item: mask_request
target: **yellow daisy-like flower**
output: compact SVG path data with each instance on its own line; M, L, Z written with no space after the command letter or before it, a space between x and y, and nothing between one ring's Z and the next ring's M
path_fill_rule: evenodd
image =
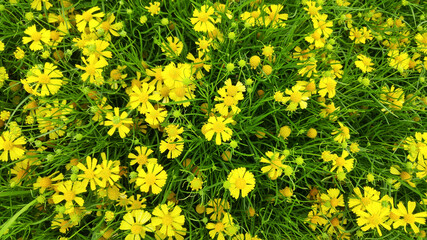
M335 169L337 173L344 172L344 170L345 168L347 172L349 172L353 169L354 165L354 159L346 159L347 155L348 157L349 155L348 151L344 150L343 149L342 155L339 157L337 157L332 160L333 164L333 166L330 171L333 172Z
M31 8L37 10L37 11L41 11L42 9L42 4L43 2L47 11L50 7L54 6L47 0L33 0L31 4Z
M357 67L365 73L370 72L371 72L375 69L371 67L371 66L375 65L371 62L371 58L364 56L366 55L360 54L356 57L360 60L359 61L355 61L356 68Z
M137 156L133 153L129 153L128 158L132 159L130 163L132 165L139 164L139 166L142 166L148 163L157 163L157 159L155 158L149 158L149 157L153 152L152 150L144 146L138 146L134 148L137 152Z
M21 146L26 144L26 139L22 136L18 136L15 134L13 134L9 131L4 131L0 137L0 151L2 151L0 158L2 161L15 160L21 158L25 153L25 148Z
M183 138L178 136L179 137L173 138L168 137L166 140L162 140L160 144L160 152L163 153L166 151L168 151L167 158L175 158L179 156L182 152L184 147L184 143Z
M151 3L150 1L149 6L147 6L144 8L148 10L148 11L151 15L152 16L159 14L160 10L160 2L159 2L155 1L157 2Z
M247 196L249 192L250 192L254 189L255 185L255 180L254 175L243 167L232 170L229 174L227 180L230 184L229 189L232 197L236 199L238 199L240 195L243 198Z
M167 174L163 169L163 168L160 164L154 163L148 163L145 165L148 171L145 171L142 167L137 169L138 173L138 177L136 181L136 185L139 187L142 192L147 192L151 189L152 193L154 194L158 194L161 192L162 188L165 184L167 179Z
M149 101L157 101L161 100L161 97L159 93L154 91L156 86L150 85L149 84L145 82L139 87L135 85L132 87L132 91L129 95L130 97L129 104L132 109L134 109L138 108L138 111L142 114L143 114L147 113L148 105L152 106L152 103Z
M263 157L262 157L260 162L264 163L268 163L270 165L261 168L262 173L268 173L268 175L271 180L275 180L282 175L283 171L283 169L286 165L283 164L283 160L285 159L285 156L278 153L274 153L270 151L266 152L267 157L269 158L267 159Z
M419 232L419 228L418 227L415 223L425 224L425 218L427 218L427 212L422 212L414 214L413 212L416 206L416 202L408 201L407 209L402 202L399 202L398 207L397 209L393 209L392 212L398 216L403 218L400 218L393 223L393 228L396 228L403 225L405 232L407 232L406 227L409 224L414 232L414 233L418 233Z
M350 132L349 128L345 126L340 122L337 123L340 125L340 129L336 130L335 130L330 134L335 135L334 141L338 142L339 143L345 142L346 140L350 139Z
M149 212L142 210L136 210L129 212L124 215L120 225L120 230L130 230L131 232L126 236L125 240L137 240L144 239L146 235L146 232L151 232L154 230L151 224L147 224L147 222L151 219L151 215Z
M99 24L99 22L95 19L104 17L105 14L103 12L95 13L95 12L100 10L101 9L97 6L96 6L84 12L80 15L81 14L76 15L76 25L78 29L80 32L84 32L85 29L88 24L89 26L89 30L91 31L95 29Z
M101 164L97 165L97 167L94 173L96 177L102 179L97 183L100 187L105 188L108 182L110 186L112 186L120 179L120 161L116 160L111 160L107 159L105 152L102 152L101 155L102 160Z
M108 131L108 135L112 136L116 130L117 128L121 138L125 138L127 133L129 133L130 129L125 125L128 124L132 124L133 122L131 118L127 118L128 114L127 112L122 112L120 115L119 111L120 111L118 107L114 108L114 115L112 112L108 112L106 116L106 119L110 120L109 121L105 121L104 125L107 126L112 126L112 128Z
M108 63L105 59L105 58L98 59L95 55L91 55L88 59L82 58L83 63L87 66L74 65L78 68L85 71L81 76L82 81L86 81L89 80L91 84L92 83L98 85L98 86L103 84L104 83L104 79L102 75L103 69L104 67L108 65Z
M47 44L50 40L50 31L45 29L43 29L39 32L38 32L35 24L25 29L24 33L30 36L28 37L24 36L22 40L24 44L28 44L28 43L32 42L30 46L30 50L34 51L41 50L43 49L43 45L42 42Z
M21 81L24 85L24 89L30 90L30 93L37 96L47 96L52 95L57 93L61 87L63 83L62 79L63 75L61 71L56 68L58 67L50 63L46 62L42 70L37 66L32 67L28 73L26 79Z
M344 199L343 195L340 194L340 190L336 188L332 188L327 190L327 194L321 194L321 199L323 202L322 206L323 205L330 213L335 213L339 210L336 208L340 207L344 207Z
M171 57L179 56L181 53L183 49L183 43L176 37L167 37L167 43L163 43L161 44L161 48L162 52L165 52L166 56Z
M186 230L182 227L185 222L185 217L181 214L182 210L179 206L175 206L170 202L167 204L161 204L156 207L152 212L153 216L151 220L154 226L160 226L159 232L165 235L170 238L174 236L176 237Z
M228 128L226 124L234 122L233 121L233 120L229 118L225 119L224 117L219 117L211 116L208 120L208 124L205 124L205 128L206 132L204 134L207 140L210 142L214 135L216 135L216 137L215 141L216 145L221 145L221 138L222 140L223 141L227 141L231 139L231 135L233 134L232 129Z
M60 182L57 186L57 191L52 197L54 203L57 204L63 201L66 201L65 206L68 211L73 211L74 206L72 202L76 202L79 206L83 206L85 200L81 197L76 196L81 193L86 192L86 186L80 182L76 181L76 182L69 180L64 182Z
M390 225L386 221L388 220L390 212L390 208L384 208L380 202L373 202L366 206L366 212L359 212L359 216L360 216L357 220L358 225L362 227L362 231L366 231L369 229L375 229L377 230L379 235L382 236L381 229L380 231L380 226L382 226L388 230L392 229L391 228Z
M209 6L203 5L200 10L196 9L194 10L192 19L191 17L190 20L191 22L194 26L194 30L200 32L210 32L214 31L215 27L213 23L215 20L210 16L214 14L214 8Z
M92 158L88 156L86 158L86 167L83 163L79 162L77 166L77 168L83 171L83 174L79 174L78 176L78 180L82 180L83 185L87 185L90 183L91 190L93 191L96 189L96 185L101 186L105 186L101 181L99 177L95 175L95 170L97 166L97 161L99 161L95 158Z

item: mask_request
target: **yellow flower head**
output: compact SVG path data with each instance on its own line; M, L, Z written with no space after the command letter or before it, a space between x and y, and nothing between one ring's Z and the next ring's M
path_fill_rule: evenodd
M254 175L243 167L232 170L229 174L227 180L230 184L229 188L231 196L237 199L241 196L243 198L247 196L249 192L250 192L254 189L255 185L255 180Z

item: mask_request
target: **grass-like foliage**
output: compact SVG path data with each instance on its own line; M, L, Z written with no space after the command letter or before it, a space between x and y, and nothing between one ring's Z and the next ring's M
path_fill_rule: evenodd
M89 1L67 0L0 0L0 239L126 239L230 239L234 240L281 239L425 239L427 211L427 94L425 74L427 69L427 20L425 0L319 0L315 1L243 0L152 0Z

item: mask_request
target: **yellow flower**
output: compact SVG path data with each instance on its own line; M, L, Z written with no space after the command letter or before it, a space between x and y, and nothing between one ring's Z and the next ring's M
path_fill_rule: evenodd
M208 52L210 51L209 47L210 47L212 43L212 39L206 39L206 37L202 37L204 38L199 38L196 43L197 47L198 46L197 50L203 52Z
M178 57L181 53L183 49L183 43L176 37L167 37L167 43L163 43L161 44L161 48L162 52L165 52L166 56L171 57Z
M322 6L316 7L316 2L314 1L307 1L306 4L308 6L303 8L312 18L318 15L319 14L318 11L322 9Z
M76 15L76 25L78 29L80 32L84 32L85 29L88 24L89 26L89 30L92 31L99 25L99 22L95 19L104 17L105 14L103 12L95 13L95 12L100 10L101 9L97 6L96 6L82 13L81 15L79 14Z
M147 84L145 81L140 87L139 87L135 85L132 87L132 91L129 95L130 97L129 104L132 109L134 109L138 108L138 111L142 114L143 114L147 113L148 105L152 106L151 102L148 100L156 101L160 101L161 97L159 93L154 91L155 90L155 86Z
M192 19L191 17L190 20L191 22L194 26L194 30L200 32L210 32L214 31L215 27L213 23L214 19L210 16L214 14L214 8L213 8L209 6L203 5L200 10L196 9L194 10Z
M361 61L355 61L355 63L356 67L357 67L365 73L370 72L371 72L375 69L371 67L371 66L375 65L371 62L371 58L364 56L366 55L360 54L356 57Z
M228 211L230 209L230 205L229 202L223 199L219 198L214 198L216 199L209 200L208 204L207 202L206 213L208 214L212 214L210 218L210 219L217 220L221 219L226 212L224 211Z
M95 175L95 169L97 166L97 161L99 161L95 158L92 158L88 156L86 158L86 162L87 168L83 163L79 162L77 168L83 171L84 173L78 175L78 180L82 180L82 182L85 186L89 184L90 183L91 190L93 191L96 189L96 185L100 186L104 186L106 185L101 182L100 177Z
M128 158L132 159L130 163L131 165L135 165L137 163L140 165L138 166L142 166L148 163L157 163L157 159L155 158L149 158L149 156L154 152L151 150L144 146L138 146L134 148L137 152L138 156L133 153L129 153Z
M220 97L215 97L215 101L223 102L221 103L215 104L215 108L223 117L228 116L230 109L230 113L234 115L238 114L240 112L240 108L236 107L239 101L244 99L243 95L241 92L237 92L234 96L228 95L227 92L226 87L225 87L218 89L218 95L219 93Z
M63 83L62 79L63 75L61 71L56 68L58 67L50 63L46 62L42 70L39 66L32 67L27 74L27 78L25 80L21 80L22 83L27 86L26 90L30 90L30 93L37 96L47 96L52 95L57 93L61 87Z
M30 46L30 50L34 51L41 50L43 49L43 45L42 42L48 44L50 40L50 31L45 29L43 29L39 32L38 32L35 24L25 29L24 33L30 36L28 37L24 36L23 39L23 43L25 44L29 44L27 43L32 42Z
M97 167L94 173L96 178L101 178L101 180L97 183L100 187L105 188L108 182L110 186L113 186L115 182L117 182L120 178L119 171L120 173L120 161L116 160L108 160L104 151L101 154L102 161L101 164L97 165Z
M55 185L57 185L53 182L62 181L64 177L62 173L59 173L58 171L46 177L40 177L39 175L36 181L33 185L34 190L35 189L39 189L40 194L42 194L47 190L53 190Z
M400 226L404 226L405 233L407 231L405 226L409 224L414 232L414 233L418 233L419 232L419 228L418 227L415 223L425 224L425 219L427 216L427 212L422 212L414 214L413 213L414 210L416 206L416 202L408 201L408 206L406 209L402 202L399 202L398 207L397 209L393 209L392 212L398 216L403 218L401 218L397 219L393 224L393 228L396 228Z
M147 171L146 171L141 167L138 168L138 177L136 181L136 186L140 187L141 192L149 192L150 188L153 194L158 194L161 192L162 188L165 184L167 179L167 173L164 171L162 166L156 163L150 162L145 165L146 169L147 167Z
M25 52L19 47L17 47L14 53L15 58L18 60L19 60L25 57Z
M174 236L176 237L182 234L185 230L182 226L184 225L185 221L185 217L181 214L182 210L179 206L175 206L170 202L167 204L161 204L156 207L152 212L153 216L151 221L152 221L153 226L160 226L159 232L165 235L170 238Z
M389 230L391 229L390 225L386 222L390 213L390 209L388 208L383 207L381 203L379 202L373 202L366 206L366 212L362 211L363 212L359 212L359 217L357 220L357 224L362 227L362 231L367 231L367 230L376 228L376 229L380 236L382 236L382 233L380 229L380 225Z
M340 190L335 188L332 188L327 190L327 194L322 193L320 197L323 202L323 204L322 204L330 213L334 213L338 212L338 207L344 207L344 200L343 195L340 195Z
M157 2L151 3L150 1L149 6L147 6L144 8L148 10L148 11L151 15L152 16L159 14L160 10L160 2L159 2L155 1Z
M114 107L114 115L112 112L108 112L106 116L106 119L110 120L109 121L105 121L104 125L107 126L112 126L112 128L108 131L108 135L112 136L116 130L117 128L121 138L125 138L127 133L129 133L130 129L125 125L127 124L131 124L133 123L131 118L126 118L128 117L128 113L123 111L120 115L119 112L120 111L118 107Z
M103 84L104 83L104 79L102 75L103 69L103 67L107 66L108 62L103 58L99 59L94 55L90 55L88 59L86 61L86 59L82 57L82 60L85 65L84 67L76 64L75 66L80 69L86 71L81 76L82 81L86 81L89 79L90 83L92 83L98 85L98 86Z
M268 175L271 180L275 180L282 175L283 169L286 166L282 163L285 158L285 156L281 155L278 153L274 153L270 151L266 152L267 157L269 158L267 159L263 157L262 156L260 162L271 164L268 166L262 167L261 170L264 173L268 173Z
M323 39L321 35L322 33L321 29L316 29L315 31L304 38L306 41L312 44L317 48L323 48L325 44L326 41L324 37Z
M94 55L98 61L104 59L105 61L104 57L107 58L112 58L112 54L111 51L106 51L107 47L111 44L109 42L101 40L92 40L86 42L82 52L84 56L90 56Z
M47 0L33 0L31 4L31 8L37 10L37 11L41 11L42 9L42 1L45 5L45 7L47 11L50 7L54 6Z
M355 194L355 196L350 197L348 202L351 209L354 213L360 216L359 212L360 213L365 211L367 206L373 202L377 202L379 200L380 196L380 192L368 186L364 186L366 187L363 187L364 193L363 195L359 187L354 188L353 190Z
M194 177L190 182L190 186L192 191L196 191L202 189L203 185L203 180L199 177Z
M331 76L324 76L320 79L319 86L319 90L318 92L321 97L325 97L327 93L328 94L328 98L333 98L336 94L336 88L337 82L334 80L333 75Z
M52 197L54 203L57 204L65 200L65 206L67 210L67 212L73 211L74 206L72 202L76 202L79 206L83 206L85 200L81 197L76 196L81 193L86 192L86 186L80 182L76 181L75 183L69 180L64 182L60 182L57 186L57 191Z
M290 96L283 98L282 102L285 103L289 101L291 101L286 109L286 110L290 111L294 111L298 108L298 104L302 110L303 109L307 108L307 100L308 100L310 96L310 92L305 91L304 87L300 85L295 85L291 89L287 89L286 88L285 93Z
M272 4L270 5L266 5L263 7L263 11L265 12L267 16L265 17L264 18L264 24L265 26L269 26L273 28L284 27L286 26L286 23L283 21L288 19L288 14L283 13L282 15L280 12L283 8L283 5L279 4Z
M149 212L142 210L134 210L130 212L129 212L124 215L120 225L120 230L130 230L131 232L126 236L125 240L135 240L144 239L146 235L146 232L151 232L154 230L151 224L147 224L147 222L151 219L151 215Z
M5 46L3 42L0 40L0 52L3 51L4 51Z
M382 93L380 95L380 102L386 106L391 110L401 110L405 101L405 94L402 88L395 88L395 86L394 85L389 88L388 86L385 86L381 88ZM385 109L382 110L385 111Z
M230 184L229 188L231 196L237 199L241 196L243 198L247 196L249 192L250 192L254 189L255 185L255 180L254 175L243 167L232 170L229 174L227 180Z
M327 38L331 35L333 31L331 28L333 26L333 22L331 21L326 21L326 20L328 16L327 14L322 14L320 15L315 16L317 17L312 18L313 24L314 29L320 29L325 38Z
M22 136L18 136L15 134L13 134L9 131L4 131L0 137L0 151L3 151L0 156L1 161L15 160L21 158L25 153L25 147L21 146L26 144L26 139Z
M403 71L408 69L411 58L410 60L408 53L405 52L401 53L400 54L398 50L391 50L388 54L390 63L388 64L392 67L396 69L400 72L404 72Z
M354 165L354 159L344 159L350 154L345 150L343 150L342 155L339 157L337 157L332 160L333 164L333 166L331 170L329 171L333 172L336 168L336 171L337 173L344 172L344 168L349 172L353 169Z
M338 135L336 136L335 136L334 141L341 143L346 142L346 140L350 139L350 133L349 128L345 126L340 122L337 123L340 125L340 129L336 130L334 130L331 134L333 135Z
M166 151L168 151L167 156L169 159L178 157L182 152L184 147L184 143L183 138L178 136L179 137L173 138L168 137L166 140L162 140L159 148L161 153L163 153Z
M145 114L146 118L145 121L149 124L153 126L155 126L163 122L165 119L168 113L166 109L164 107L158 106L152 106L148 105L147 109L147 113Z
M233 223L233 219L231 215L232 214L226 213L221 220L217 220L216 223L207 223L206 228L207 229L211 231L209 231L209 235L213 240L218 235L217 239L220 240L225 240L224 234L229 235L231 235L229 230L231 226L232 228Z
M231 123L234 121L230 118L225 119L224 117L218 117L212 116L207 120L209 121L205 125L206 132L204 134L207 140L210 142L214 135L216 135L216 139L215 141L216 145L221 145L221 138L223 140L222 141L226 141L230 140L233 133L232 129L228 128L226 124Z

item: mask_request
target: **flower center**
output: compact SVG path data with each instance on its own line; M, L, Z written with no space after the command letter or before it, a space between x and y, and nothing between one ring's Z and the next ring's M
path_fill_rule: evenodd
M302 99L302 94L298 91L294 92L290 95L290 100L295 103L299 103Z
M116 125L120 123L121 121L120 117L118 116L114 116L112 120L113 124Z
M43 84L47 84L50 83L50 76L44 73L40 75L39 76L39 83Z
M46 188L51 186L51 179L47 177L44 177L43 179L42 177L39 183L41 188Z
M213 131L217 132L215 133L220 133L224 131L225 128L225 124L222 122L215 122L213 125Z
M64 193L64 199L68 202L72 201L73 199L74 201L75 195L73 191L68 191Z
M12 141L7 140L3 143L3 147L5 151L7 151L11 150L14 146L14 145Z
M340 167L343 167L344 166L346 162L344 158L342 157L338 157L336 160L336 165Z
M172 225L173 221L172 215L171 217L168 213L167 215L164 216L162 220L163 225L168 226Z
M86 72L90 75L95 75L96 71L96 70L95 66L91 65L88 65L86 68Z
M41 41L39 40L43 37L42 36L41 32L36 32L38 31L34 32L31 36L31 37L34 42Z
M332 207L334 207L334 208L338 206L339 202L337 198L332 198L330 201Z
M139 155L139 157L138 155L136 159L138 163L138 164L142 165L146 164L148 159L146 155Z
M413 224L415 223L415 216L412 214L408 214L404 215L404 220L406 223Z
M93 17L91 13L89 12L84 12L82 15L83 19L87 22L91 21Z
M215 226L215 232L220 232L224 231L224 224L222 222L218 222Z
M136 224L136 223L132 225L131 230L132 234L137 235L141 233L143 229L143 228L140 224Z
M375 215L370 216L368 219L368 220L370 224L370 225L374 226L378 226L380 222L380 220L379 216L375 214Z
M224 99L224 103L226 106L230 106L234 105L234 98L230 96L226 96Z
M208 20L209 16L208 14L204 12L200 12L198 18L200 22L207 22Z
M246 186L246 182L244 178L237 178L235 182L235 184L236 188L240 189L244 189Z
M150 185L154 185L154 184L156 181L156 175L155 175L152 173L147 173L146 177L145 178L147 184Z

